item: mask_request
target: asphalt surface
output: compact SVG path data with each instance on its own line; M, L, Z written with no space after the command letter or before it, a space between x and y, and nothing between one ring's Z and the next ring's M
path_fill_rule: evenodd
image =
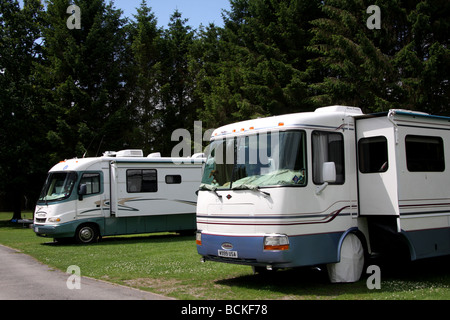
M172 300L163 296L127 287L113 284L81 276L81 278L74 279L75 275L53 269L41 263L29 256L7 247L0 245L0 300ZM79 289L76 288L76 284L79 284Z

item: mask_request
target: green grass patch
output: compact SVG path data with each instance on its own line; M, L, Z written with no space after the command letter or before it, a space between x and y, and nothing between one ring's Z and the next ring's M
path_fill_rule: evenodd
M52 239L36 237L32 229L25 228L20 224L10 222L12 213L0 213L0 244L15 248L54 268L66 271L68 266L75 265L80 267L82 275L121 284L180 299L215 299L262 300L267 299L300 300L333 300L378 299L382 300L405 299L450 299L450 258L446 257L415 262L404 266L386 265L381 266L381 290L369 290L366 285L367 274L358 283L344 284L330 284L325 272L319 272L309 268L278 271L269 275L253 275L251 267L211 262L201 263L196 249L194 236L183 236L169 233L129 236L106 237L97 244L88 245L64 244L54 243Z

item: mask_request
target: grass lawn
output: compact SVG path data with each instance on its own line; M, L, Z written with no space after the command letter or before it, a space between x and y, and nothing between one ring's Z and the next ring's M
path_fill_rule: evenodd
M253 275L251 267L210 262L202 263L196 249L194 236L183 236L167 233L131 236L106 237L99 243L85 246L72 244L56 244L49 238L38 238L32 230L10 222L11 213L0 213L0 244L15 248L46 264L64 271L72 264L80 267L82 275L134 287L180 299L217 299L260 300L267 299L300 300L346 300L379 299L383 300L406 299L450 299L450 257L414 262L400 268L392 265L381 265L381 289L368 290L366 280L369 275L365 274L359 282L350 284L330 284L326 274L309 268L278 271L269 275Z

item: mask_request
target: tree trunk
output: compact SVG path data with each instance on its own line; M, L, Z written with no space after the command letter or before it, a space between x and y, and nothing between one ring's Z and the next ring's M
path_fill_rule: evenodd
M16 221L22 218L21 216L22 208L22 195L18 192L14 192L13 196L12 194L13 215L12 220L14 220Z

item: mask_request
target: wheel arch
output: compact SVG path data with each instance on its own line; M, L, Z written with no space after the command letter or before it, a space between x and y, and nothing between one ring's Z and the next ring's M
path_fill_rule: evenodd
M347 236L347 235L352 234L356 235L361 242L364 252L364 257L367 258L369 253L368 246L368 242L363 232L356 227L352 227L345 231L340 238L338 243L337 250L337 261L340 261L341 253L342 246L343 242Z

